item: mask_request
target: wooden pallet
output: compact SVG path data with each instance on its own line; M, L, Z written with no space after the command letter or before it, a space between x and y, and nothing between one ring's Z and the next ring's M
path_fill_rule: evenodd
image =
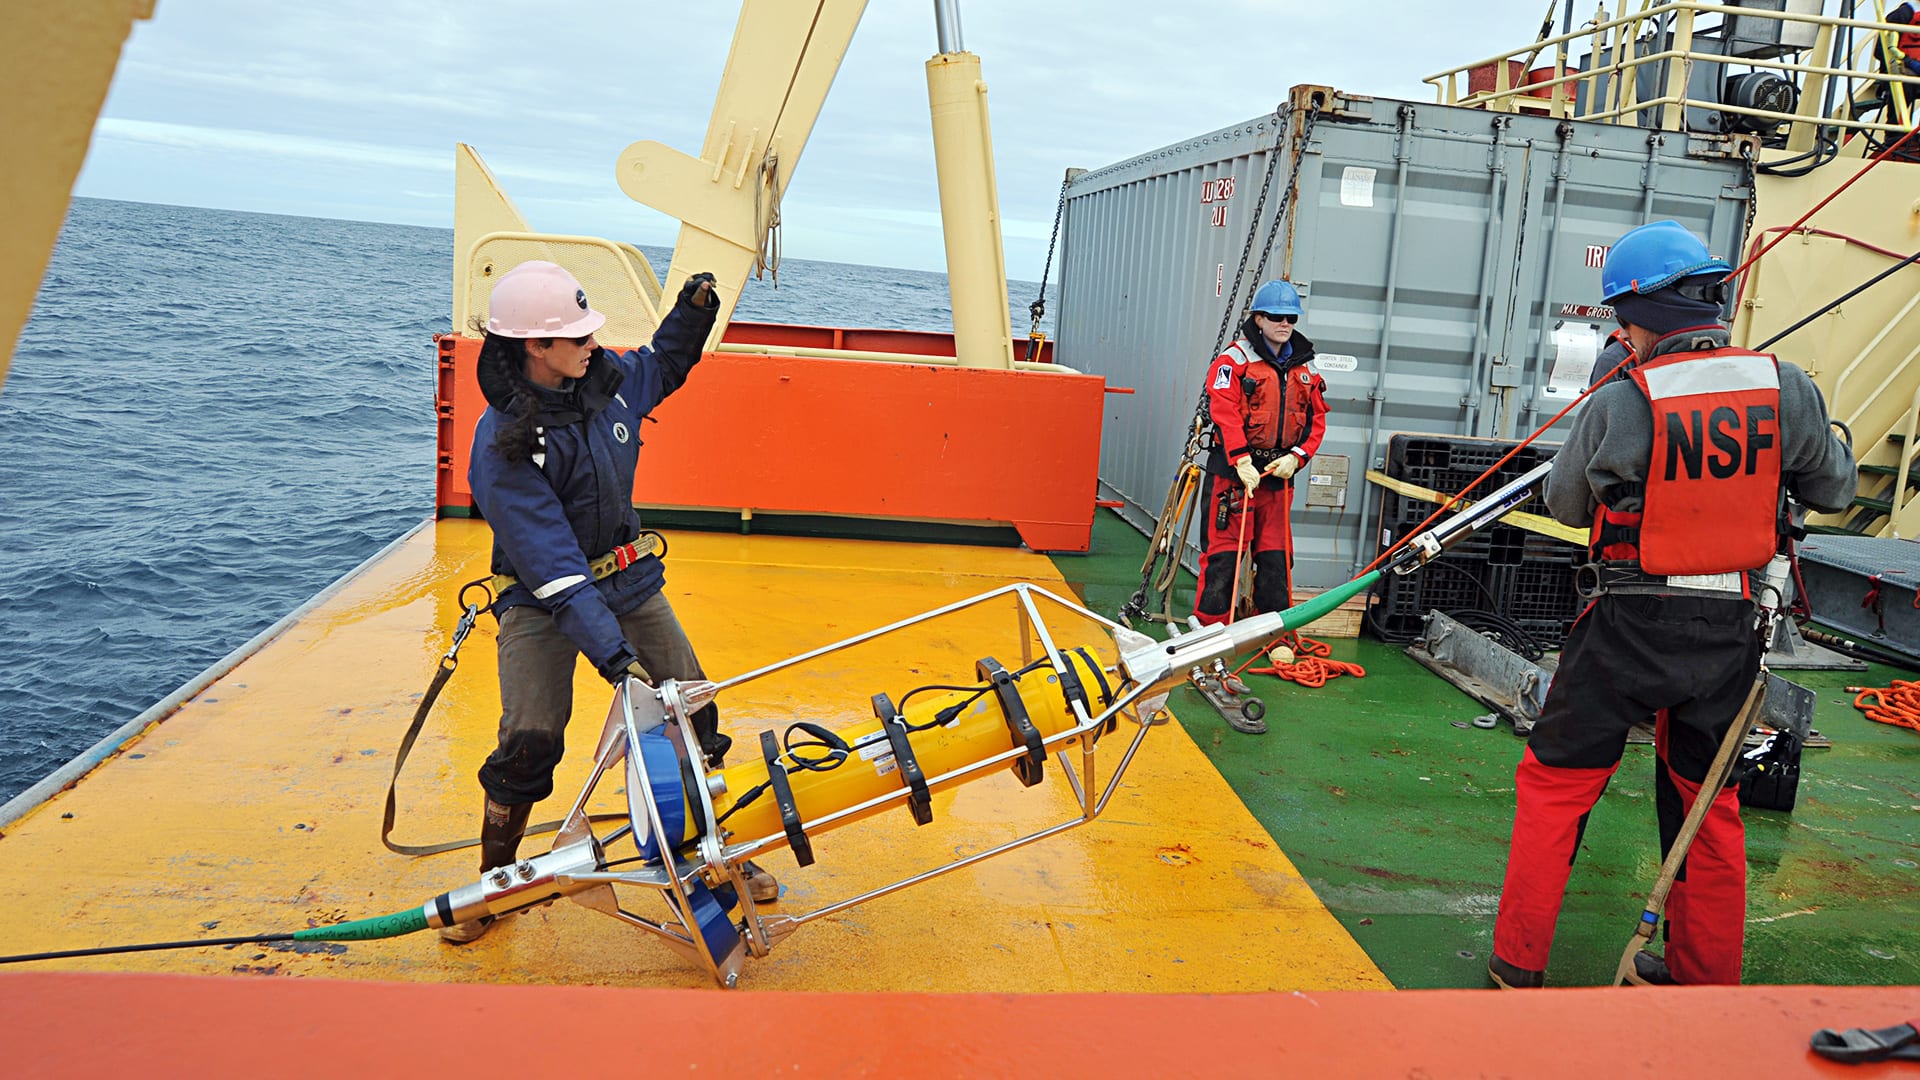
M1303 632L1310 638L1358 638L1366 606L1374 600L1371 592L1364 592L1349 599L1334 610L1308 626ZM1295 589L1292 596L1293 602L1297 605L1317 596L1320 590Z

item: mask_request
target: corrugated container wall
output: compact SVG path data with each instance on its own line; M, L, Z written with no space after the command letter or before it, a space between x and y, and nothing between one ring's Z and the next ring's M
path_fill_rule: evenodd
M1323 87L1298 87L1280 112L1081 175L1069 185L1064 225L1057 359L1137 392L1109 397L1101 457L1102 494L1122 499L1127 520L1149 532L1175 474L1226 311L1245 310L1264 239L1274 234L1265 276L1293 280L1305 296L1300 331L1314 342L1328 387L1329 424L1308 484L1297 484L1293 512L1296 584L1316 589L1346 580L1375 554L1379 497L1363 474L1383 464L1388 435L1400 431L1510 438L1532 431L1582 390L1613 318L1599 303L1599 264L1612 241L1633 225L1671 217L1690 227L1731 262L1741 250L1752 188L1742 140L1344 95ZM1281 156L1260 222L1251 218L1281 128ZM1296 160L1299 176L1277 235L1268 230ZM1251 234L1255 247L1236 296L1236 272ZM1306 133L1312 99L1323 102Z

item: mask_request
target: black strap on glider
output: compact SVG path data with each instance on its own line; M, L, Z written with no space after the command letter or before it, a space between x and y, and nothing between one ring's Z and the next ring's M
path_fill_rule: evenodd
M789 844L800 867L810 866L815 860L809 839L803 830L786 768L780 760L781 752L778 740L771 730L765 730L760 735L762 753L767 767L769 781Z
M1012 770L1024 786L1031 787L1041 782L1046 755L1043 738L1034 725L1021 698L1013 676L995 659L988 657L976 661L977 678L992 684L1007 725L1016 745L1024 744L1028 756L1014 760Z
M1100 692L1098 705L1089 702L1077 677L1069 670L1061 674L1064 685L1069 677L1074 679L1068 694L1078 692L1082 701L1087 703L1089 712L1111 706L1113 699L1112 689L1100 664L1083 646L1069 650L1084 660L1099 686ZM1118 715L1109 717L1104 727L1104 733L1110 733L1118 727Z
M904 784L910 790L908 805L916 825L926 825L932 821L930 794L923 771L913 752L908 735L905 720L885 693L873 695L871 702L874 713L880 720Z

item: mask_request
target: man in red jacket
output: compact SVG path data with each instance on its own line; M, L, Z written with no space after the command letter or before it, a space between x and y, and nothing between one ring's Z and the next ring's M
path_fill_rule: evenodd
M1253 554L1253 606L1262 613L1291 607L1292 542L1289 519L1294 479L1321 445L1326 425L1325 381L1311 368L1315 347L1296 327L1302 308L1297 290L1288 281L1277 280L1264 283L1255 294L1251 316L1241 329L1242 335L1208 366L1206 401L1216 430L1205 468L1212 477L1205 509L1206 537L1196 596L1195 615L1202 624L1229 622L1242 535Z

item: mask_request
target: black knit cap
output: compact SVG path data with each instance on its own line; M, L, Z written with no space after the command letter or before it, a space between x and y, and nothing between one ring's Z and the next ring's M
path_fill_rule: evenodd
M1666 288L1648 294L1626 293L1616 298L1612 305L1621 321L1660 335L1687 328L1720 323L1721 307L1715 303L1686 296L1674 288Z

